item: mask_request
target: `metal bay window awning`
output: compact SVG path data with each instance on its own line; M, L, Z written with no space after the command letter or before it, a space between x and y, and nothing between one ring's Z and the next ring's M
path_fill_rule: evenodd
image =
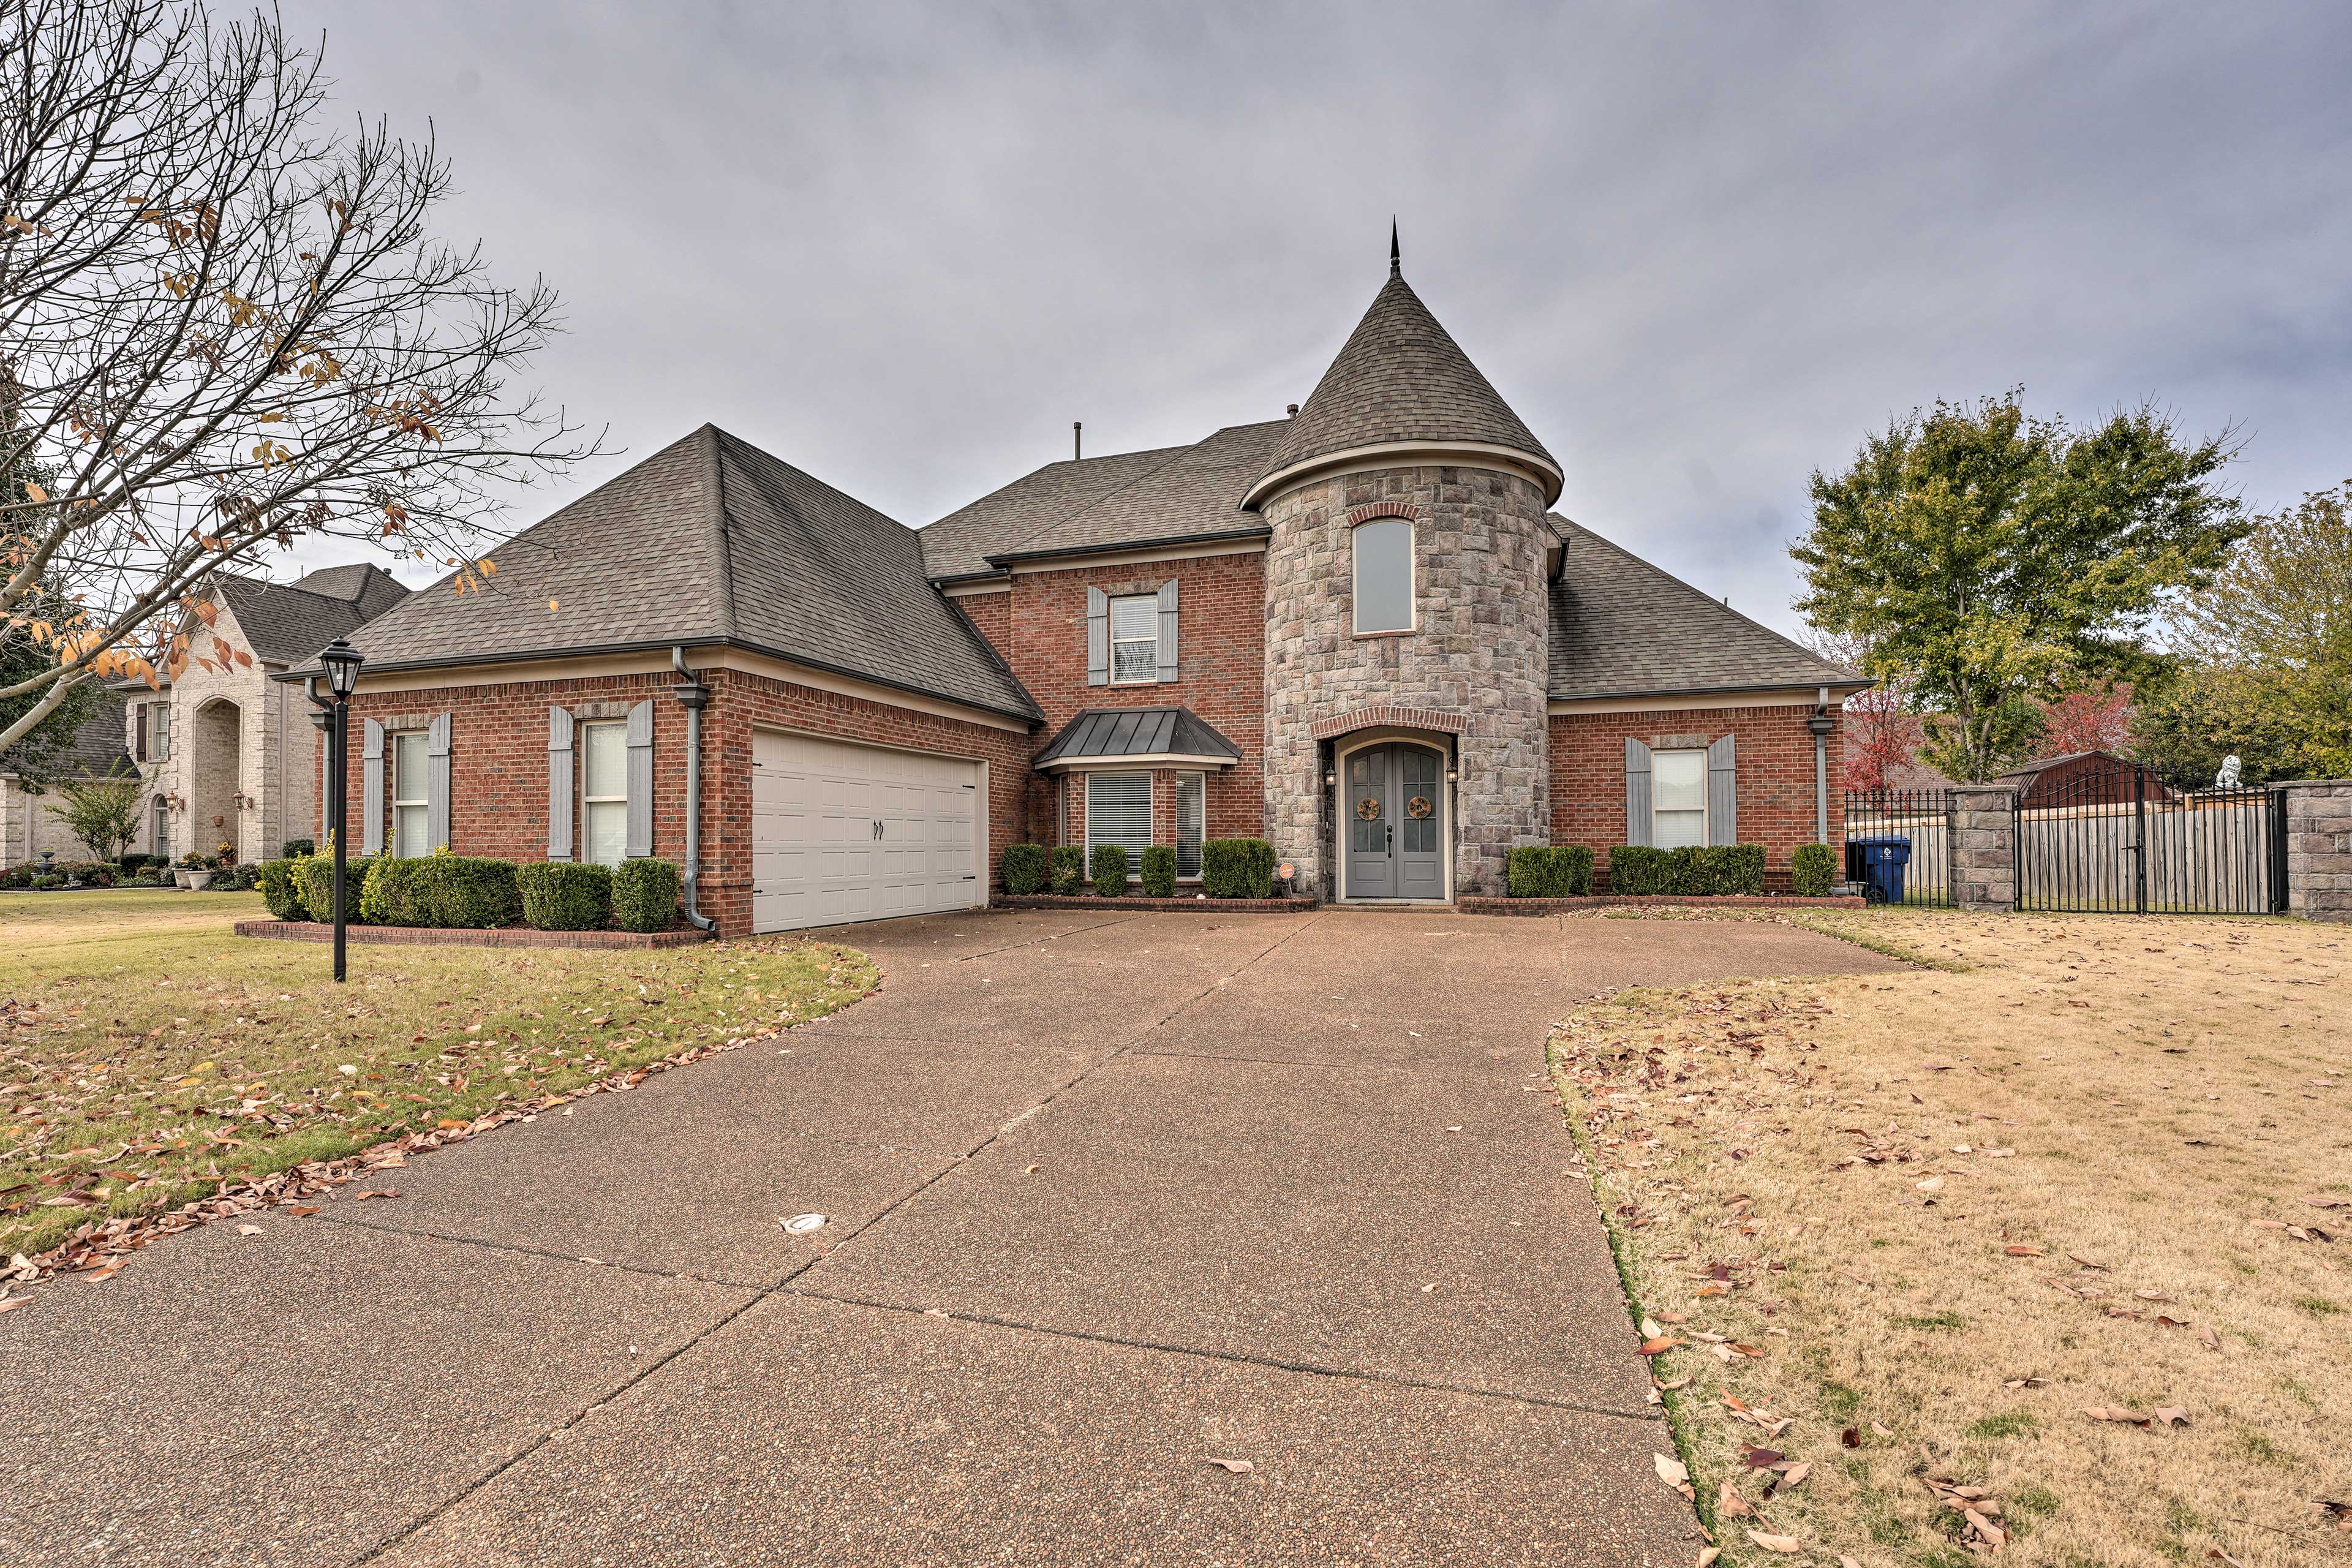
M1231 767L1241 760L1236 745L1186 707L1090 709L1077 713L1034 760L1032 766L1042 772L1114 766L1218 769Z

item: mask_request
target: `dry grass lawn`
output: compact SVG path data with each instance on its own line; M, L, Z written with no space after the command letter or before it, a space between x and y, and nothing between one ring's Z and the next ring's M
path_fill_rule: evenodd
M567 1092L691 1048L824 1016L864 995L877 976L863 954L841 946L778 938L653 952L353 947L345 986L332 984L327 946L233 938L231 921L262 914L257 894L73 893L0 895L0 1256L42 1253L99 1218L153 1213L305 1161L338 1158L394 1136L477 1118L519 1100Z
M1637 1307L1674 1346L1654 1356L1702 1509L1729 1563L1955 1564L1974 1561L2118 1568L2210 1562L2273 1568L2352 1563L2352 1534L2313 1500L2352 1501L2352 930L2277 920L1958 915L1896 910L1808 920L1964 968L1859 978L1782 979L1619 995L1570 1017L1553 1041L1555 1067ZM1755 1447L1782 1456L1779 1470L1750 1465Z

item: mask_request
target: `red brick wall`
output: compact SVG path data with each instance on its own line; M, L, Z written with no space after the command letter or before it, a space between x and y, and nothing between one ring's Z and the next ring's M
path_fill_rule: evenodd
M1243 753L1240 764L1208 774L1206 837L1263 837L1265 830L1263 773L1265 721L1265 595L1261 555L1237 554L1144 563L1017 574L1007 595L977 596L961 601L1045 710L1046 718L1028 750L1033 756L1083 709L1127 706L1185 706L1224 734ZM1085 612L1089 585L1115 595L1154 591L1171 576L1179 582L1179 679L1168 683L1087 686ZM1041 777L1031 790L1030 816L1045 842L1052 842L1054 786ZM1072 842L1082 841L1082 806L1074 787Z
M550 707L655 700L654 854L683 864L687 714L669 692L676 678L667 673L526 682L359 695L352 703L351 845L354 854L366 840L361 822L362 719L424 721L445 710L452 715L450 847L457 853L536 861L546 857L548 791L547 746ZM739 672L709 669L701 676L715 692L704 716L701 909L719 920L723 934L747 934L751 928L751 784L752 729L760 724L981 759L989 763L989 879L996 883L998 852L1023 834L1023 795L1032 737Z
M1594 847L1603 873L1609 848L1625 843L1624 742L1629 737L1654 746L1695 736L1704 744L1727 732L1735 736L1738 839L1767 847L1768 885L1784 887L1793 847L1815 840L1815 745L1805 722L1813 710L1811 703L1781 706L1553 716L1549 721L1552 837L1555 842ZM1833 731L1827 741L1830 840L1842 840L1842 733Z

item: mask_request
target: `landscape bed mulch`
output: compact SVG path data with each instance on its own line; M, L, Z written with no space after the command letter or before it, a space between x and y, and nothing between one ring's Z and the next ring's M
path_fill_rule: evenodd
M604 950L667 949L694 945L710 940L708 934L692 927L646 933L607 930L543 931L526 926L494 928L434 928L348 924L345 940L352 945L402 945ZM239 937L315 942L332 942L332 923L263 919L236 921L233 933Z
M10 1287L68 1273L94 1281L112 1277L133 1254L152 1241L212 1222L271 1208L285 1208L299 1218L318 1211L305 1201L335 1188L404 1167L411 1154L448 1147L511 1122L524 1121L590 1095L632 1090L652 1076L780 1036L792 1025L696 1047L561 1094L550 1093L516 1102L469 1120L400 1135L351 1155L303 1163L249 1180L233 1182L213 1195L163 1212L90 1222L57 1247L31 1256L15 1254L0 1268L0 1314L32 1304L37 1297L10 1294ZM396 1187L371 1187L354 1194L357 1200L398 1198Z

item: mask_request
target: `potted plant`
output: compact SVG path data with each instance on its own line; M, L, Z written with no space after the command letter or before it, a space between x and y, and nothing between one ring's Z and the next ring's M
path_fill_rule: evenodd
M192 857L197 863L189 869L187 885L190 890L198 891L205 890L214 879L217 863L210 858Z
M193 889L192 876L200 868L207 868L205 858L192 850L173 863L173 879L176 885L183 889Z
M225 869L234 868L236 863L237 852L236 846L232 842L224 842L218 846L213 864L218 868Z

